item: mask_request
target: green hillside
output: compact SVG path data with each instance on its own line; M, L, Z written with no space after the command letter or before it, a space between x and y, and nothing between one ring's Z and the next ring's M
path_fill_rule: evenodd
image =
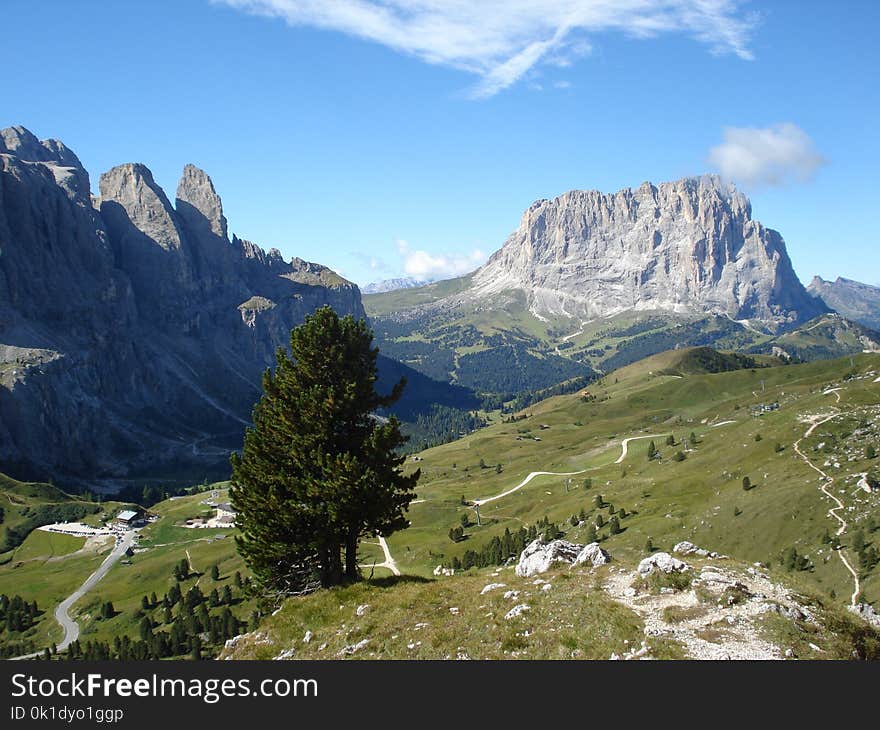
M382 353L434 379L462 385L480 394L497 396L488 403L512 400L513 396L545 388L569 378L588 376L596 371L606 373L664 351L681 347L703 347L754 354L783 354L797 361L839 357L880 347L880 335L834 314L825 315L788 333L772 335L720 316L692 316L659 311L634 311L582 322L564 317L538 319L528 309L525 297L520 291L501 292L490 301L467 297L468 277L364 297L364 303Z
M493 423L461 438L408 457L405 468L422 474L407 530L388 537L391 565L377 541L367 539L359 547L364 583L287 602L279 615L265 619L258 629L273 640L255 644L246 636L231 651L232 656L268 658L289 647L298 632L314 631L317 641L296 648L295 656L332 658L369 636L372 647L362 657L600 657L631 651L657 617L645 613L650 603L680 631L648 640L646 651L658 658L712 654L740 641L732 634L713 643L712 597L691 584L671 587L672 598L627 599L635 565L652 549L669 551L682 539L729 557L724 568L762 595L769 580L777 593L788 591L814 620L805 624L758 614L757 597L744 602L740 619L750 647L761 646L776 657L788 647L802 657L869 655L873 633L846 612L856 587L843 559L857 571L859 601L880 604L878 549L880 493L865 491L880 471L880 354L783 366L775 357L688 348L655 354L576 389L497 417ZM146 620L155 636L177 637L176 652L189 654L182 622L192 621L181 602L165 613L166 597L178 589L183 597L195 588L205 605L199 620L213 626L201 654L219 653L230 631L247 631L258 605L242 585L248 574L235 548L232 529L188 529L186 521L211 516L213 504L226 499L225 485L219 484L159 502L150 509L159 519L143 529L131 558L120 562L72 609L84 642L140 641ZM111 549L108 542L67 540L34 531L0 564L0 593L37 601L43 615L28 636L40 646L61 637L51 611L95 569ZM560 537L581 545L596 539L612 557L612 565L596 571L551 571L552 592L513 575L512 567L523 545L537 536ZM74 503L99 507L83 519L98 524L112 506L83 502L50 487L4 480L2 496L20 524L23 509ZM511 601L479 594L492 581L504 583L531 600L529 620L513 624L499 614ZM541 621L558 627L549 636L522 635ZM356 621L341 618L340 607L370 606ZM845 529L828 512L841 500ZM173 572L184 557L191 567L184 579ZM229 588L228 601L214 605L208 598ZM101 616L106 602L113 603L113 616ZM478 615L493 613L481 631ZM413 635L417 623L426 623L424 634ZM763 579L747 572L759 564Z
M402 578L385 578L286 602L281 612L261 625L258 643L247 635L226 653L235 658L462 658L560 658L626 655L642 639L649 624L662 630L640 650L653 656L842 658L877 655L880 635L845 610L852 600L880 604L880 570L877 559L880 493L864 491L864 477L880 473L880 357L865 354L839 360L781 366L776 358L691 349L661 353L616 371L578 393L550 398L466 437L414 455L406 466L422 473L417 499L410 508L411 527L386 540ZM515 577L512 569L522 544L537 535L585 544L596 538L612 558L611 566L593 570L552 570L537 581ZM694 570L667 584L632 588L635 565L652 550L670 551L683 539L728 557L712 560L688 558ZM730 581L721 594L709 592L700 579L721 569ZM797 604L779 614L760 602L768 596L786 596ZM828 512L836 505L820 487L844 503L845 529ZM514 621L504 614L521 600L530 606L527 615ZM482 588L498 582L506 588L483 596ZM860 582L857 590L844 561L855 567ZM462 540L451 529L464 526Z
M433 568L482 546L505 531L545 518L562 525L583 509L590 524L600 512L607 523L609 511L595 507L596 496L626 510L620 535L599 530L615 553L637 556L649 536L661 547L686 539L749 561L777 562L782 552L791 547L817 558L809 576L818 589L846 598L851 581L837 560L829 560L824 534L835 527L813 471L791 448L807 429L802 420L815 413L841 414L812 433L806 447L833 448L842 465L839 476L849 504L858 512L855 524L868 526L879 497L857 490L858 474L874 469L877 462L866 458L866 443L876 442L880 386L864 373L880 369L877 355L857 355L851 371L849 359L687 376L663 374L682 360L680 354L668 354L622 369L590 387L585 393L557 397L531 407L512 422L498 423L460 440L420 453L408 468L421 468L420 501L411 508L412 528L389 539L393 552L404 571L428 576ZM465 541L452 544L446 533L465 515L475 522L474 510L461 502L490 498L513 488L532 471L583 472L571 477L542 476L510 495L482 505L483 526L467 528ZM880 581L872 567L862 585L865 598L880 601ZM752 407L777 403L780 408L755 416ZM661 457L650 461L646 451L653 440ZM635 437L621 463L621 441ZM571 538L583 541L586 528L574 528ZM744 492L741 480L747 475L756 488ZM841 387L839 405L835 393L823 395L829 387ZM676 444L665 444L671 434Z

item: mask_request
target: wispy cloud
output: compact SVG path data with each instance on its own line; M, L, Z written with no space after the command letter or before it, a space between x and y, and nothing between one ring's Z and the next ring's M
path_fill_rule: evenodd
M748 44L758 16L741 12L742 0L541 0L335 0L211 0L249 12L279 18L294 26L306 26L339 32L378 43L428 62L462 70L480 77L470 93L473 98L487 98L514 84L535 66L543 63L564 67L591 50L586 36L602 32L619 32L633 38L649 38L672 33L685 35L709 47L712 53L731 53L743 59L753 58Z
M475 249L466 254L432 254L424 250L412 249L408 242L403 239L396 241L398 251L403 261L403 270L407 275L420 280L430 280L456 277L473 271L485 262L486 256L481 250Z
M710 150L707 161L725 177L747 185L782 185L791 181L806 182L812 179L819 168L828 162L818 151L812 140L803 129L792 123L781 123L763 128L741 128L729 127L724 129L724 141Z

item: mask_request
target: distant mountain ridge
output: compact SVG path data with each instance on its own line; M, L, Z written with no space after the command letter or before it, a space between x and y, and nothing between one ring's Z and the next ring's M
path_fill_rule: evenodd
M806 290L812 295L820 299L828 306L848 318L874 330L880 330L880 288L841 277L832 282L816 276Z
M370 283L361 288L362 294L371 294L384 293L404 289L420 287L429 284L433 280L427 279L418 279L411 277L402 277L382 280Z
M238 448L253 405L259 397L261 373L274 362L275 349L288 343L290 329L321 305L330 305L341 314L364 315L358 288L326 267L295 258L286 262L276 249L267 250L229 233L220 198L207 174L193 165L185 166L173 206L146 166L133 163L120 165L100 176L100 198L90 196L89 176L74 153L58 140L39 140L22 126L0 131L0 470L22 478L124 481L147 473L180 479L226 474L229 449Z

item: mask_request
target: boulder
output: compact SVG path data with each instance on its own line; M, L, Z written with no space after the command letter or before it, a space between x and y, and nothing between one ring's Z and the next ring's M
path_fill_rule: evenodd
M880 616L870 604L864 603L859 603L858 605L849 607L849 610L853 613L859 616L869 623L876 627L880 628Z
M578 565L588 563L595 567L596 566L607 564L611 559L610 554L601 548L598 542L592 542L584 547L578 554L573 565Z
M559 539L546 544L539 538L528 545L521 554L515 570L516 574L521 577L527 577L547 571L554 563L574 563L584 546Z
M681 572L691 569L689 565L675 558L668 553L664 552L658 552L642 560L639 564L637 569L640 576L648 576L656 570L666 573Z
M505 615L505 619L508 620L515 618L530 610L530 606L527 604L518 604L508 611L509 612Z
M506 587L506 584L500 583L490 583L481 590L480 595L483 595L493 590L501 588Z

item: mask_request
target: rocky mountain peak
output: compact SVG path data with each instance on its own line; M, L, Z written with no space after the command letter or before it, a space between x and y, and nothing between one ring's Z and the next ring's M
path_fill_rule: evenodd
M14 126L0 130L0 154L9 154L24 162L44 164L52 173L59 185L65 189L69 196L89 200L90 183L88 174L77 156L63 143L54 139L40 140L31 132L23 126Z
M492 296L504 290L521 290L527 295L530 310L538 317L594 318L631 310L662 310L685 313L715 313L737 320L751 320L770 329L801 323L824 311L820 303L808 296L794 273L781 236L752 219L749 198L717 176L699 176L656 185L649 183L608 194L595 190L571 190L551 200L539 200L526 210L516 231L474 277L473 292L478 296Z
M285 263L277 250L266 253L256 244L227 235L220 199L208 175L193 165L185 167L174 207L144 164L120 164L100 177L97 203L78 193L78 159L61 142L39 140L24 128L14 127L0 132L0 471L29 478L60 477L93 487L96 479L124 479L136 474L175 473L182 475L227 474L229 451L240 446L242 433L259 393L262 374L275 360L276 350L289 344L290 331L318 307L328 304L341 313L364 317L359 290L324 267L304 262Z
M70 167L83 168L79 158L65 145L56 139L39 140L34 134L24 127L20 126L15 126L0 130L0 151L15 155L21 160L33 162L47 162Z
M155 181L150 170L141 163L127 163L115 167L101 175L99 182L101 214L118 233L123 242L133 237L135 230L167 251L180 250L183 244L183 237L175 219L175 212L164 192Z
M176 210L189 227L197 231L205 230L223 239L228 241L227 221L223 213L221 198L217 193L210 177L201 169L191 164L186 164L178 185L176 197Z

